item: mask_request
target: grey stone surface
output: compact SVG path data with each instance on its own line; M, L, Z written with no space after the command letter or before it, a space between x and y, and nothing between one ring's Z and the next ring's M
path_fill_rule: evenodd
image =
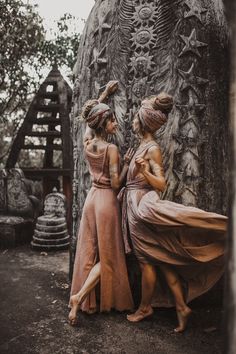
M13 168L9 170L0 169L0 248L15 247L16 245L31 241L33 233L34 223L34 219L38 214L40 206L40 200L34 195L32 195L32 191L28 189L28 185L29 181L26 181L25 177L21 169L17 168Z
M69 246L70 237L68 233L66 218L66 201L65 196L61 193L54 192L49 194L45 197L44 206L44 215L38 217L33 237L31 244L34 249L41 250L58 250L67 249Z

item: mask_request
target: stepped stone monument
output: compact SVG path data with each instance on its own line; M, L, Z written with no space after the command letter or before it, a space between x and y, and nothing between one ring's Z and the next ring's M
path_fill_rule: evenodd
M40 216L37 220L32 243L31 244L34 249L41 250L58 250L67 249L69 246L69 242L70 238L68 233L66 217L66 203L65 196L61 193L55 191L46 196L44 204L44 215Z

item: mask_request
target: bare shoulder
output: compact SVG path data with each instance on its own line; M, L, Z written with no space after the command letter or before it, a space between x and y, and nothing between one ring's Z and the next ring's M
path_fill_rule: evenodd
M109 148L108 146L109 152L114 153L118 153L118 147L114 144L109 144Z
M119 152L118 147L114 144L109 144L108 151L108 156L111 164L112 163L117 163L117 162L119 159Z
M158 144L151 146L148 151L148 158L153 160L157 162L161 162L162 160L162 154L160 148Z

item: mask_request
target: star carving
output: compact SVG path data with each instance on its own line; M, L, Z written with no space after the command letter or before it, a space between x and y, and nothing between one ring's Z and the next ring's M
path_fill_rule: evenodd
M195 0L186 0L185 3L185 4L189 9L189 11L186 11L184 15L184 18L196 17L202 24L202 14L206 12L207 12L207 10L206 8L202 8L200 4Z
M193 198L197 196L197 194L195 190L197 188L198 182L198 178L194 176L189 176L187 175L186 171L181 172L175 170L173 171L179 180L179 182L177 190L175 192L175 196L177 197L181 197L184 193L185 192L190 192ZM189 177L193 180L193 186L186 184L186 181L188 178ZM193 204L194 206L194 203Z
M180 69L178 69L178 70L180 74L183 79L183 81L180 89L183 91L189 89L191 89L195 92L197 96L200 96L201 92L198 86L206 85L209 81L209 80L199 77L194 74L194 64L193 62L189 70L186 72Z
M104 31L109 31L111 29L111 25L105 22L104 23L96 28L94 32L94 35L99 34L99 38L101 38Z
M192 153L193 157L194 155L196 159L200 160L198 152L198 145L199 145L195 140L195 144L194 145L192 140L189 146L189 139L182 135L181 137L180 134L177 138L177 136L174 137L176 141L180 144L178 150L176 150L175 154L176 158L178 156L182 157L183 153L188 151Z
M179 57L185 54L186 53L191 52L195 54L200 57L201 57L201 55L198 49L198 48L207 46L207 44L203 42L198 41L196 35L196 29L194 28L191 33L189 37L183 36L185 35L180 35L181 38L185 44L185 45L182 51L179 55Z
M106 45L105 45L100 52L95 48L94 47L93 54L93 59L89 67L94 67L95 71L98 71L99 65L105 65L109 62L108 61L105 57L102 56L105 54L106 50Z
M198 116L206 107L206 105L201 103L198 103L192 96L190 91L190 93L189 102L186 104L176 104L177 109L179 109L182 114L182 118L180 122L180 126L184 125L188 122L193 121L198 128L199 128L197 120Z
M178 151L185 151L187 148L188 150L195 147L199 145L199 143L196 137L193 137L193 138L186 135L186 132L184 136L183 132L179 132L179 134L173 134L173 138L180 144L180 150Z

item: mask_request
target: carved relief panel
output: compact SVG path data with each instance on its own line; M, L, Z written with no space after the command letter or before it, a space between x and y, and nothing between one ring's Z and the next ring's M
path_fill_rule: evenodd
M161 128L156 137L162 149L168 187L163 197L188 205L195 205L207 210L222 212L226 210L227 198L226 182L227 178L227 114L224 102L227 96L227 27L225 21L222 1L213 2L208 0L97 0L91 13L82 36L76 65L74 70L75 80L73 111L74 171L73 189L74 193L73 211L74 223L73 237L75 242L77 228L86 194L90 184L89 175L83 153L82 140L85 124L78 118L82 107L87 99L98 97L99 89L110 80L119 80L119 89L109 103L113 108L120 126L117 142L122 153L131 145L135 143L131 128L131 123L134 113L144 97L164 90L174 96L175 106L169 117L166 127Z

